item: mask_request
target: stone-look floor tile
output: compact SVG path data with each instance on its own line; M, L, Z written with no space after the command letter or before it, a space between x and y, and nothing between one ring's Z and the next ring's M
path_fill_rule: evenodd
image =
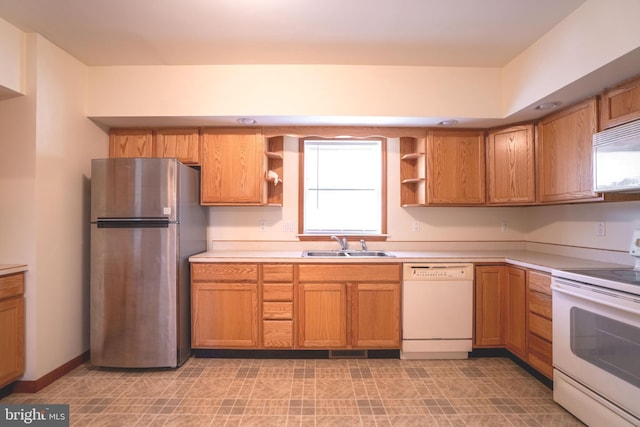
M71 424L75 426L116 425L156 426L161 425L196 425L227 426L256 425L301 426L333 425L393 427L406 425L435 426L499 425L526 426L581 426L580 422L552 401L552 392L508 359L476 359L453 361L408 361L396 359L281 360L241 359L192 359L176 370L124 370L97 368L85 364L36 394L14 394L1 399L0 403L66 403L70 405Z

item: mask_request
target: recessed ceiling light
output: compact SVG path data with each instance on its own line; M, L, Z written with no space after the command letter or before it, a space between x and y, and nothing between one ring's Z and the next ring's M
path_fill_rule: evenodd
M551 101L553 102L548 102L542 103L536 106L535 109L540 110L548 110L557 108L561 103L556 101Z
M256 120L251 118L238 118L237 121L238 123L248 125L255 124L256 122Z
M452 119L448 119L450 120L445 120L438 122L438 125L443 126L450 126L458 124L458 120Z

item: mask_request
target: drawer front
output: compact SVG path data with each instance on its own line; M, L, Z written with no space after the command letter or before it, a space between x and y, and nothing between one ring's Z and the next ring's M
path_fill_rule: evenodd
M529 292L528 299L529 311L537 314L548 319L552 319L552 297L535 292Z
M529 328L530 332L539 336L551 342L552 340L552 324L551 320L545 318L533 313L529 313Z
M553 374L552 359L552 344L534 335L529 334L528 360L531 365L546 376L552 378Z
M351 281L358 282L399 282L401 277L401 264L351 264L347 263L338 265L334 264L303 264L299 265L299 282L347 282Z
M283 284L263 284L263 301L293 301L293 284Z
M293 319L293 303L289 302L263 302L263 319L275 320L280 319Z
M289 282L293 281L293 264L263 264L263 281L268 282Z
M24 292L24 273L20 272L3 276L0 276L0 299L12 297L22 295Z
M256 282L258 278L258 268L257 264L229 263L191 263L192 281L251 281Z
M266 348L293 348L293 321L264 320L263 325L263 346Z
M546 295L551 296L551 277L550 275L534 271L529 271L529 289L533 291L539 292Z

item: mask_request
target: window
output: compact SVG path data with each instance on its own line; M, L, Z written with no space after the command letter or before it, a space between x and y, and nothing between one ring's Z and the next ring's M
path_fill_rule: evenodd
M335 139L303 138L300 145L301 155L301 218L300 230L302 235L314 235L379 236L386 233L386 155L386 141L382 139Z

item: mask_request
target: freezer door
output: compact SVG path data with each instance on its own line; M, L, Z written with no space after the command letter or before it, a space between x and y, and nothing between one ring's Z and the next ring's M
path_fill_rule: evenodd
M91 196L91 221L95 222L100 218L169 218L169 221L176 221L177 217L178 162L174 159L146 158L117 158L113 159L92 159Z
M178 339L178 302L177 288L178 264L176 246L178 230L178 224L165 223L165 226L151 227L100 227L92 223L91 236L90 349L91 361L95 366L118 367L177 367Z

